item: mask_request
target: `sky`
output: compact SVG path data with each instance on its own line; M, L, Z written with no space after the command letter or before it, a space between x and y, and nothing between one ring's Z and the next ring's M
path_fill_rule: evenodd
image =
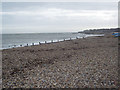
M2 32L5 33L45 33L64 32L76 32L88 29L101 28L114 28L118 27L118 3L116 2L3 2L2 5L2 27L3 25Z

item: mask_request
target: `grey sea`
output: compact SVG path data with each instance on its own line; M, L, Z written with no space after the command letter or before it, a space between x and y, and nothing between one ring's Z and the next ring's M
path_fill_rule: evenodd
M76 37L80 38L94 36L101 36L101 34L99 35L95 34L97 35L93 34L95 35L90 34L86 35L88 34L74 33L32 33L28 34L2 34L2 48L0 48L1 49L6 49L16 47L20 47L20 45L25 46L28 44L29 46L32 45L33 42L35 45L39 44L39 42L41 43L45 43L45 41L48 43L52 42L50 41L53 40L53 42L57 42L59 39L59 41L63 41L65 38L66 40L71 38L72 39L76 39Z

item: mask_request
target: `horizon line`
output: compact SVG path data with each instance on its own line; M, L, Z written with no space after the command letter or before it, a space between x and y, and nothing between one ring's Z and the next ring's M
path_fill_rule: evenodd
M45 34L50 33L76 33L80 32L80 31L72 31L74 32L71 31L69 32L24 32L12 33L0 33L3 34L34 34L47 33ZM91 28L83 30L82 29L81 32L86 30L94 30L107 29L119 29L119 27L116 27L112 28Z

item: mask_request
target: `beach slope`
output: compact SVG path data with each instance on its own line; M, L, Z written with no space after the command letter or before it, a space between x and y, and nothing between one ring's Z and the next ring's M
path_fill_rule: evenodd
M24 87L23 88L67 88L86 88L84 87L93 88L95 87L100 88L116 88L118 83L118 38L116 38L110 35L104 35L106 36L96 37L92 37L81 39L72 40L54 43L49 44L35 45L37 46L22 47L11 49L2 50L2 71L3 88L7 88L11 87L18 88Z

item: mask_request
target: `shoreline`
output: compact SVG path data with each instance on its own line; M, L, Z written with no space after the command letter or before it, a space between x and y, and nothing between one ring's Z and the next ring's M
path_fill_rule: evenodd
M85 37L74 37L74 38L66 38L66 39L60 39L60 40L52 40L50 41L50 40L49 41L39 42L38 43L32 43L30 44L29 42L28 46L27 46L27 43L26 43L26 46L25 43L22 46L19 45L19 46L18 45L15 45L15 47L10 47L10 48L1 48L0 50L7 50L8 49L20 48L20 47L29 47L29 46L41 45L41 44L51 44L51 43L58 43L58 42L68 41L68 40L83 39L83 38L95 37L95 36L104 36L104 34L88 34L88 36ZM31 45L34 44L34 45ZM9 46L9 45L8 46ZM14 45L13 46L14 46Z
M3 88L11 88L9 87L23 88L27 87L28 88L67 88L65 87L72 88L86 88L84 87L92 88L96 88L94 87L101 88L117 88L118 78L118 67L116 66L118 61L117 59L118 55L118 40L111 35L106 35L102 37L96 36L83 39L77 39L69 41L65 41L57 43L46 44L38 45L27 47L23 47L11 49L4 50L2 51L3 55L3 63L2 61L3 69Z

